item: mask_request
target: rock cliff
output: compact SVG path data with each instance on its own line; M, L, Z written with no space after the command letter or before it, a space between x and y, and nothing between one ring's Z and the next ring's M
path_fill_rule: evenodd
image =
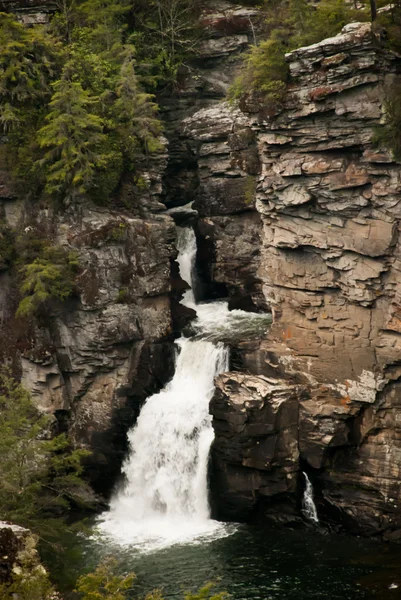
M136 418L140 404L151 392L159 389L170 378L173 367L173 322L172 307L175 295L172 291L171 264L176 255L174 221L159 212L166 207L159 201L166 154L162 154L152 170L147 174L148 188L146 192L138 191L132 182L125 182L120 197L115 199L114 208L96 206L87 201L75 207L54 213L18 198L3 171L0 177L0 213L2 221L23 237L43 237L77 254L80 267L75 296L62 304L55 302L47 307L47 312L34 319L16 319L14 315L18 298L14 273L4 266L0 271L0 323L3 342L0 352L3 360L10 361L41 410L56 415L60 429L69 428L76 444L91 448L93 454L87 463L95 489L106 493L118 473L126 447L126 431Z
M17 577L21 579L26 585L27 590L30 584L32 593L37 590L40 583L46 575L46 571L40 561L39 555L36 548L38 541L37 537L33 535L30 530L6 522L0 521L0 586L3 584L8 584ZM50 592L44 600L62 600L57 592ZM11 594L17 600L21 597L19 593Z
M119 469L127 429L146 395L159 388L171 374L173 332L186 318L176 312L179 282L176 276L173 220L162 211L192 202L197 211L198 266L204 297L228 296L231 308L273 312L273 324L265 340L241 340L233 344L233 371L218 377L211 407L216 435L212 451L212 494L215 513L221 518L248 519L262 515L280 522L299 521L304 470L314 484L319 514L326 523L364 534L381 534L394 539L401 536L401 429L400 424L401 288L400 212L401 168L388 151L373 144L375 129L384 117L386 92L400 74L401 58L384 50L368 24L350 24L337 36L287 55L291 78L286 103L275 115L268 115L261 99L254 96L241 108L224 103L225 93L241 62L241 52L258 37L258 10L215 0L207 2L202 22L206 34L197 61L181 73L176 95L160 98L170 147L148 175L149 191L146 197L128 180L113 210L86 203L56 216L18 200L4 172L0 177L1 218L26 234L30 228L44 229L58 243L77 251L83 266L76 297L23 327L10 317L15 310L15 282L6 269L0 270L0 306L4 357L13 360L41 408L55 413L61 427L69 427L78 443L94 448L93 480L98 489L105 491ZM8 6L29 5L9 0Z
M218 378L216 395L211 405L217 435L214 447L217 489L232 499L237 508L229 513L234 517L262 505L265 496L275 492L279 464L281 469L277 493L296 499L296 485L287 483L294 471L308 470L317 489L319 509L330 520L341 522L353 531L397 537L401 527L399 405L400 307L399 216L401 168L388 151L374 146L374 132L384 115L386 93L400 73L400 57L383 51L368 24L350 24L337 36L310 47L298 49L287 56L291 74L289 94L283 110L269 119L256 99L247 106L247 119L225 105L220 108L219 122L231 121L231 132L249 127L256 139L258 161L261 167L255 186L254 201L261 227L252 227L244 216L240 229L260 238L252 279L261 285L265 302L273 309L274 321L267 338L256 347L242 348L242 367L253 374L232 383L227 374ZM249 389L267 386L265 377L289 380L302 387L297 408L290 412L287 435L282 435L283 424L270 415L265 418L273 433L248 434L259 422L260 413L248 408ZM236 246L227 239L225 231L213 239L215 259L212 269L214 276L229 282L232 276L221 257L232 252L236 261ZM276 454L261 467L258 457L259 446L273 443L277 444ZM220 211L231 212L233 194L229 194ZM258 390L253 402L264 403L269 395ZM233 423L231 419L234 404L242 419ZM192 116L192 121L204 122L205 112ZM290 432L297 421L297 444ZM192 127L190 132L203 142L197 128ZM214 211L214 203L207 203L209 214ZM285 402L292 401L290 387ZM270 400L273 413L276 401Z

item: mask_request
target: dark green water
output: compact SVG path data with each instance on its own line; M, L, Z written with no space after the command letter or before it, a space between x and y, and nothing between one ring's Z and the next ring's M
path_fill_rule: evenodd
M165 598L182 598L182 591L196 589L207 581L218 580L220 589L228 590L234 600L310 600L314 599L351 600L376 598L376 600L401 599L401 547L346 536L321 534L312 530L274 530L242 525L230 536L198 544L177 545L169 548L144 554L135 550L81 537L64 542L66 552L58 558L53 552L46 557L52 564L53 574L60 588L68 599L75 577L86 570L92 569L103 556L111 555L117 558L123 571L133 570L138 575L138 584L131 597L143 596L153 588L162 588Z

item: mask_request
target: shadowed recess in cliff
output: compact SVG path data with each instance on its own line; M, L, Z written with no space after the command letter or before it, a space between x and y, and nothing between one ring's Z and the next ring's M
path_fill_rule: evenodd
M255 321L254 328L266 329L266 316L235 311L230 312L225 301L197 305L192 289L195 273L196 240L193 230L179 227L178 234L179 264L181 276L192 287L185 292L182 304L197 311L197 318L194 324L196 335L192 338L181 337L178 341L175 376L162 392L150 397L143 408L136 425L129 434L130 453L123 467L125 485L116 493L111 502L110 511L102 516L99 530L122 544L132 544L142 550L147 550L202 538L210 539L229 533L233 530L211 519L208 498L207 475L209 449L214 436L209 411L209 403L214 391L214 376L228 370L229 350L217 339L220 333L235 327L236 320L243 326L244 319Z

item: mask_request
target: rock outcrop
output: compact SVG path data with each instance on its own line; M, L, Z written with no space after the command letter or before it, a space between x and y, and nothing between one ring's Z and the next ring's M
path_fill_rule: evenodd
M173 369L173 306L176 293L172 290L171 265L176 256L174 223L170 216L159 213L166 208L160 201L161 184L166 158L164 153L147 175L148 185L146 192L139 191L127 180L122 187L121 197L115 198L114 209L93 205L88 200L77 206L53 213L51 209L35 209L30 202L19 200L6 179L0 189L0 213L3 223L27 238L38 236L76 253L80 264L75 296L62 303L54 302L47 305L46 312L33 319L15 319L15 312L18 300L18 291L14 272L4 268L0 272L0 325L3 343L0 349L1 359L11 362L40 409L56 416L62 429L69 429L76 444L91 449L93 454L87 465L92 482L98 491L107 492L118 474L126 448L126 432L136 419L140 405L149 394L161 388L170 377Z
M38 584L46 575L46 571L41 563L38 552L36 548L38 540L36 536L28 529L12 524L6 522L0 521L0 584L10 584L15 578L19 578L26 582L27 594L29 584L32 590L38 589ZM60 595L56 592L52 592L43 600L61 600ZM14 595L16 600L21 596L16 593Z
M219 376L216 381L216 391L211 406L215 436L213 462L212 495L214 499L214 513L218 517L247 520L251 516L256 507L265 510L279 522L295 520L299 468L298 423L299 401L303 393L302 388L289 385L284 381L272 380L262 376L247 375L242 373L227 373Z
M348 529L365 534L383 533L388 538L399 536L401 529L401 502L399 479L401 466L399 417L400 295L399 235L401 168L388 151L374 145L374 134L385 113L386 94L399 76L401 64L399 57L383 50L368 24L350 24L337 36L310 47L298 49L287 56L291 74L288 97L281 111L270 119L264 115L263 106L255 99L248 105L248 123L241 117L242 127L250 127L256 137L261 171L255 187L255 206L263 227L256 279L262 282L263 295L275 318L266 340L242 351L242 366L260 378L260 385L272 377L303 385L306 391L299 402L298 425L298 466L309 471L315 485L319 511L329 520L344 523ZM218 381L218 389L210 410L217 416L214 452L220 471L231 473L224 494L237 497L232 502L239 505L238 515L242 515L242 499L250 493L255 502L254 481L246 485L244 456L239 463L237 453L237 435L241 438L252 418L240 426L241 432L222 439L220 433L222 381ZM214 270L219 268L219 255L237 249L232 242L225 247L221 237L216 245ZM249 391L235 389L232 393L238 405L247 401ZM235 129L239 113L232 109L231 125ZM224 268L222 279L230 277L230 269ZM227 421L233 408L227 399ZM257 469L258 477L266 477L264 469ZM251 435L245 445L253 443Z
M255 40L260 28L260 16L257 8L237 5L224 1L209 0L205 5L201 23L204 33L198 57L188 74L183 72L177 95L170 99L161 98L166 120L169 143L169 160L165 181L167 206L179 206L192 202L200 217L196 226L198 242L198 269L203 286L203 295L207 297L229 295L231 307L253 308L265 305L256 276L260 243L261 219L254 209L254 194L256 178L260 170L255 135L249 126L247 117L238 110L233 111L222 102L242 62L242 53ZM231 244L235 244L235 250L226 251Z

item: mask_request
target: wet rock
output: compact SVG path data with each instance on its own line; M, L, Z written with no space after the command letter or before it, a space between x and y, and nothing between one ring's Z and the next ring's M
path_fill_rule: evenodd
M303 391L295 386L290 386L282 381L231 372L216 378L216 391L210 405L215 433L215 440L212 447L213 476L211 484L215 513L219 518L235 520L247 519L262 507L269 506L268 518L281 520L280 511L276 513L274 506L277 498L290 498L295 506L299 452L297 440L299 399ZM289 521L295 518L295 509L288 517Z

